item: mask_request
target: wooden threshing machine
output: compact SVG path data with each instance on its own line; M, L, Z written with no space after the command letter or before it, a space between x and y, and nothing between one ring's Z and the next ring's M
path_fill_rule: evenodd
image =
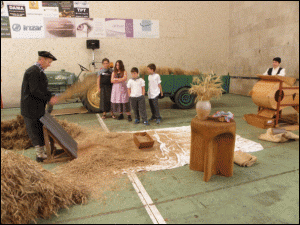
M260 79L254 86L250 93L252 97L253 102L258 106L258 114L248 114L244 115L245 120L246 118L247 123L260 128L271 128L278 127L278 124L281 118L281 110L291 105L299 114L299 87L294 85L297 79L290 77L262 75L257 75ZM299 130L299 124L298 127Z

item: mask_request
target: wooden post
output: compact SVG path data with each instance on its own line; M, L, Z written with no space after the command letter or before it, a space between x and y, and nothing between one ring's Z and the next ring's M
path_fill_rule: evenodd
M279 95L277 103L276 115L275 126L274 126L275 128L278 124L280 113L280 103L282 99L282 85L283 81L278 81L280 82L279 85Z

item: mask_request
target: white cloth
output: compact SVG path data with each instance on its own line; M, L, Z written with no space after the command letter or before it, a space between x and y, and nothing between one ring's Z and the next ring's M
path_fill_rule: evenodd
M161 79L159 74L153 74L148 76L148 85L149 83L148 91L148 99L153 99L157 97L160 93L160 88L157 86L161 83Z
M272 74L270 75L277 75L278 69L279 71L280 66L278 66L278 67L274 69L273 67ZM285 70L283 67L282 69L278 75L279 76L285 76ZM262 75L268 75L268 73L269 67L264 74Z
M127 88L130 88L131 90L130 98L131 97L139 97L143 95L142 91L142 87L146 86L145 85L145 81L141 78L135 80L133 79L129 79L128 83L127 84Z

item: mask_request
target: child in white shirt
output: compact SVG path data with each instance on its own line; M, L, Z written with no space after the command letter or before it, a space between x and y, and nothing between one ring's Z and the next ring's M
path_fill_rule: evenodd
M158 102L159 94L162 98L163 94L161 83L160 75L155 73L156 68L155 64L150 64L147 66L147 70L149 74L148 79L149 86L148 91L148 97L151 110L152 114L152 116L149 120L149 121L154 120L156 119L156 123L159 124L160 123L162 118L161 117L159 111Z
M135 122L133 123L138 124L140 121L140 115L141 115L145 125L149 125L149 123L147 119L146 107L145 100L145 81L141 78L139 78L139 73L138 68L134 67L131 69L132 77L127 83L128 93L130 97L130 103L135 115Z

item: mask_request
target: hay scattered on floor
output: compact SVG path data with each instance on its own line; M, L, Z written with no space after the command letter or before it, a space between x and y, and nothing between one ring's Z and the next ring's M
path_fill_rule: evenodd
M122 174L123 170L128 168L152 165L156 164L159 159L153 156L159 152L159 144L155 142L154 148L146 150L138 149L133 140L133 134L125 133L105 133L90 131L89 132L81 135L77 138L78 148L78 158L71 161L55 169L56 174L65 175L70 178L84 183L89 187L94 197L98 197L102 194L99 189L104 189L108 182L112 182L112 180Z
M32 143L27 133L25 124L23 116L19 115L14 119L6 121L1 121L1 146L2 148L11 150L12 149L18 150L27 149L31 147L32 147ZM61 126L65 129L68 134L74 138L78 136L82 131L82 127L81 129L77 124L68 122L65 120L60 120L56 118L55 118Z
M61 208L66 208L74 204L86 203L87 199L88 193L84 186L76 185L64 177L62 178L44 169L41 165L25 156L8 150L1 149L1 224L22 224L31 222L40 217L45 219L49 218L53 213L57 215L57 211Z

